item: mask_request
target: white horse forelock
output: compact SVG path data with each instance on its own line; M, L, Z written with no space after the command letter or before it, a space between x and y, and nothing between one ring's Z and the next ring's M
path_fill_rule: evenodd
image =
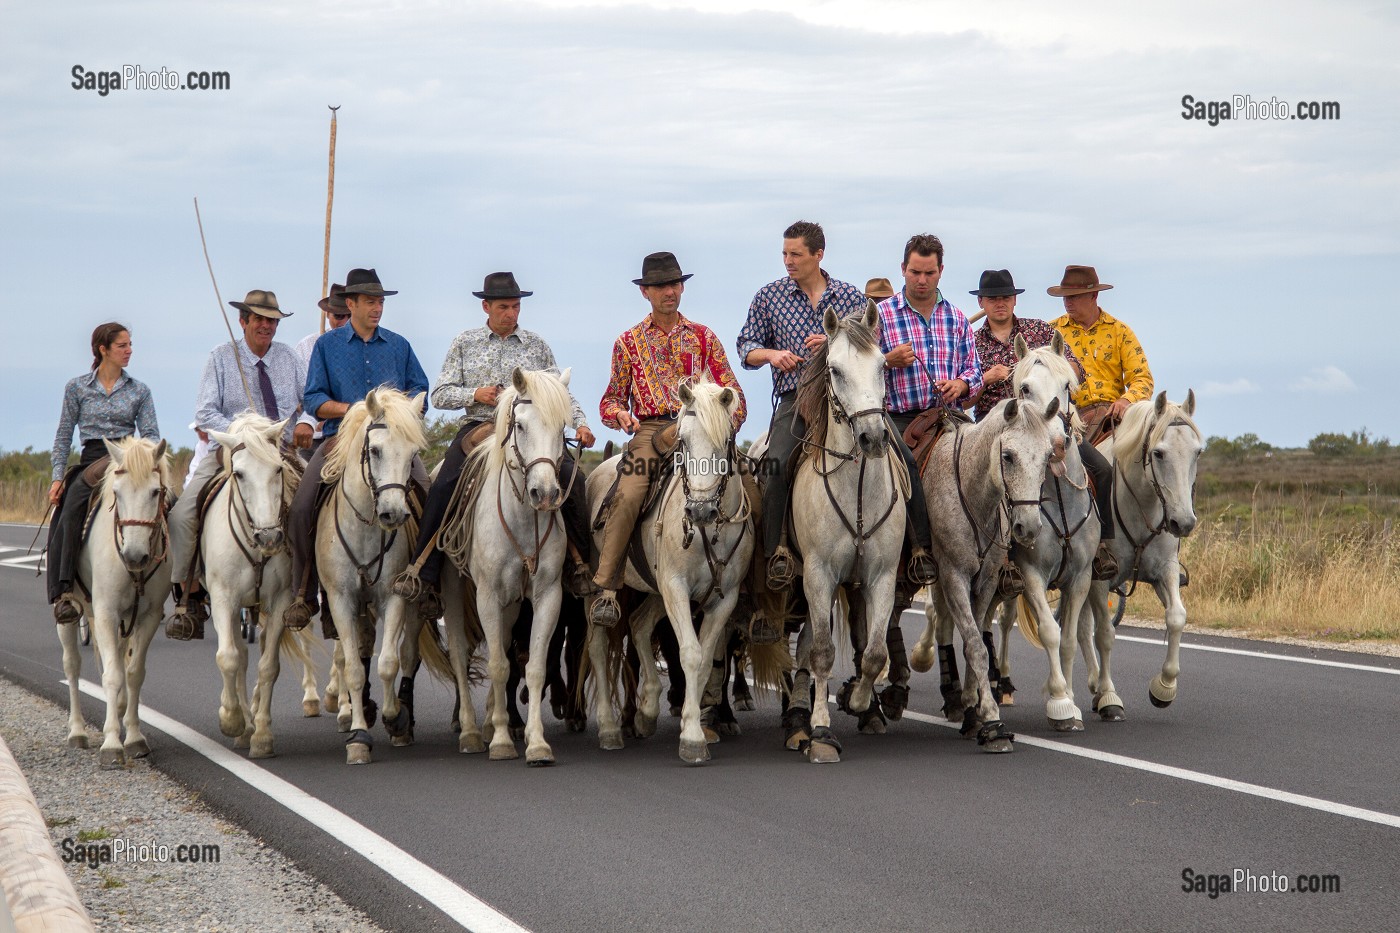
M321 478L328 483L340 478L347 464L358 461L365 441L365 429L372 420L366 400L353 404L339 425L339 441L325 459ZM427 446L420 407L414 399L396 390L382 386L372 391L383 410L382 421L390 431L405 443L419 449Z
M168 493L171 489L170 477L171 473L170 458L168 452L158 460L155 456L156 444L133 437L110 443L123 452L120 466L133 486L147 483L153 473L158 473L161 485ZM117 471L109 466L99 485L100 494L105 498L110 492L117 478Z
M1144 441L1151 447L1160 442L1165 432L1177 422L1182 422L1189 427L1198 441L1202 436L1199 428L1180 404L1167 401L1160 416L1155 418L1155 402L1144 401L1130 405L1114 435L1113 444L1114 460L1121 462L1139 458Z
M524 398L534 404L544 423L568 425L572 418L572 399L566 386L559 377L547 371L521 371L527 387L523 394L510 384L498 395L494 428L494 444L479 444L470 456L475 459L485 460L490 467L498 468L504 465L507 454L507 442L511 421L511 413L518 398Z
M726 447L732 435L732 421L729 410L720 400L721 394L725 391L724 387L707 379L689 386L695 400L690 407L695 413L705 436L716 450Z

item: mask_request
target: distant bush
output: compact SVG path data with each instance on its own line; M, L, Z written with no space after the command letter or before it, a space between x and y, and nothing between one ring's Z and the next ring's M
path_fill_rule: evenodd
M1212 436L1207 439L1206 453L1225 460L1238 461L1250 456L1270 453L1274 450L1273 446L1261 440L1256 434L1246 433L1232 440L1219 436Z
M1340 457L1360 455L1380 455L1389 452L1393 446L1387 437L1373 438L1365 427L1347 434L1323 432L1309 441L1308 449L1318 456L1329 457Z

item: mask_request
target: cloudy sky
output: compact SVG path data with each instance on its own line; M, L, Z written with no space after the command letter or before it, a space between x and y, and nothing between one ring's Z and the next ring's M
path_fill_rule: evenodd
M352 266L373 266L400 295L389 300L384 324L409 338L432 379L455 332L484 323L474 291L485 273L510 268L529 290L521 323L549 339L594 421L613 338L648 310L631 281L647 251L672 249L691 273L681 311L715 329L730 351L754 291L781 275L781 230L797 218L821 221L827 232L826 269L839 279L898 278L901 247L912 232L937 232L948 248L943 293L968 311L981 269L1008 267L1026 290L1018 311L1051 318L1063 309L1044 293L1068 263L1093 264L1114 287L1101 304L1137 330L1161 389L1177 400L1194 387L1205 432L1299 446L1324 429L1399 435L1385 379L1400 331L1390 290L1400 276L1400 73L1394 59L1400 14L1384 3L1131 4L869 0L439 2L149 3L11 4L0 44L0 186L8 348L0 375L0 448L49 447L65 380L86 370L91 327L114 318L131 326L137 350L130 371L152 386L165 435L185 445L202 361L224 333L200 247L191 198L198 196L223 299L266 287L294 312L279 336L290 343L314 329L321 279L329 110L340 108L331 268L336 281ZM1340 121L1207 122L1182 119L1185 94L1204 100L1338 101ZM228 71L229 91L73 89L74 70ZM771 381L766 371L740 373L753 410L745 437L766 427Z

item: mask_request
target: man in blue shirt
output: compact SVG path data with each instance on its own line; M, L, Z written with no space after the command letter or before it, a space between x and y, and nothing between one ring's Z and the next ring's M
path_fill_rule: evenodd
M285 625L294 631L304 627L317 610L319 584L314 554L315 506L321 484L319 480L325 456L339 429L340 422L353 403L363 400L370 390L385 385L412 395L429 391L427 378L407 339L378 325L384 311L384 298L398 293L383 289L375 269L354 269L348 274L343 296L350 313L350 324L320 335L312 351L303 398L305 410L323 421L324 442L313 455L290 508L288 536L293 558L293 585L300 592L284 614ZM427 489L427 474L417 455L413 462L413 480L422 488Z

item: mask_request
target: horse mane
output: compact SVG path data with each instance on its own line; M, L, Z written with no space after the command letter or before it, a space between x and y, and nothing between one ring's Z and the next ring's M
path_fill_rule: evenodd
M1160 417L1155 417L1155 403L1151 399L1131 404L1113 435L1114 460L1122 462L1126 459L1136 459L1145 442L1148 446L1155 446L1174 423L1180 421L1189 426L1199 440L1202 434L1194 421L1179 404L1167 401Z
M343 442L337 442L325 459L321 478L328 483L339 479L347 465L353 461L358 461L364 441L364 430L371 420L367 404L362 400L352 405L340 423L338 434ZM419 449L427 445L419 405L412 398L393 388L382 386L373 390L384 411L383 421L391 433Z
M521 371L527 387L524 396L535 405L546 423L568 425L572 417L572 397L560 378L547 370ZM498 395L494 428L494 444L479 444L470 455L473 461L486 459L491 467L502 467L505 461L506 445L514 403L523 396L511 383Z
M732 421L727 410L719 401L719 396L725 388L707 378L690 386L695 402L693 408L705 435L715 448L724 449L732 436Z
M1030 364L1023 369L1019 365L1013 372L1013 387L1016 397L1020 398L1020 389L1030 370L1035 365L1045 365L1050 371L1053 379L1068 381L1072 393L1082 384L1074 368L1062 354L1056 354L1048 345L1031 349L1021 362ZM1069 412L1070 427L1076 437L1082 438L1084 433L1084 424L1077 411L1072 405Z
M282 476L283 499L289 506L299 484L301 473L294 465L289 467L289 461L285 459L279 443L275 442L267 444L259 443L245 444L244 449L255 458L270 466L284 465ZM248 411L237 416L231 423L226 433L241 436L247 434L266 436L268 431L278 423L256 412ZM220 473L221 477L229 475L232 467L231 457L226 457Z
M829 406L827 383L829 367L828 348L835 336L845 335L856 349L866 351L879 348L877 332L865 325L861 315L854 314L840 319L836 334L821 345L808 361L799 379L796 400L797 413L804 421L810 433L812 442L821 445L825 443Z
M154 456L157 444L147 439L130 437L110 443L124 452L122 467L135 485L145 484L153 473L158 474L162 486L167 492L171 490L171 461L168 452L159 460ZM114 461L105 472L99 486L99 495L105 497L115 477Z

